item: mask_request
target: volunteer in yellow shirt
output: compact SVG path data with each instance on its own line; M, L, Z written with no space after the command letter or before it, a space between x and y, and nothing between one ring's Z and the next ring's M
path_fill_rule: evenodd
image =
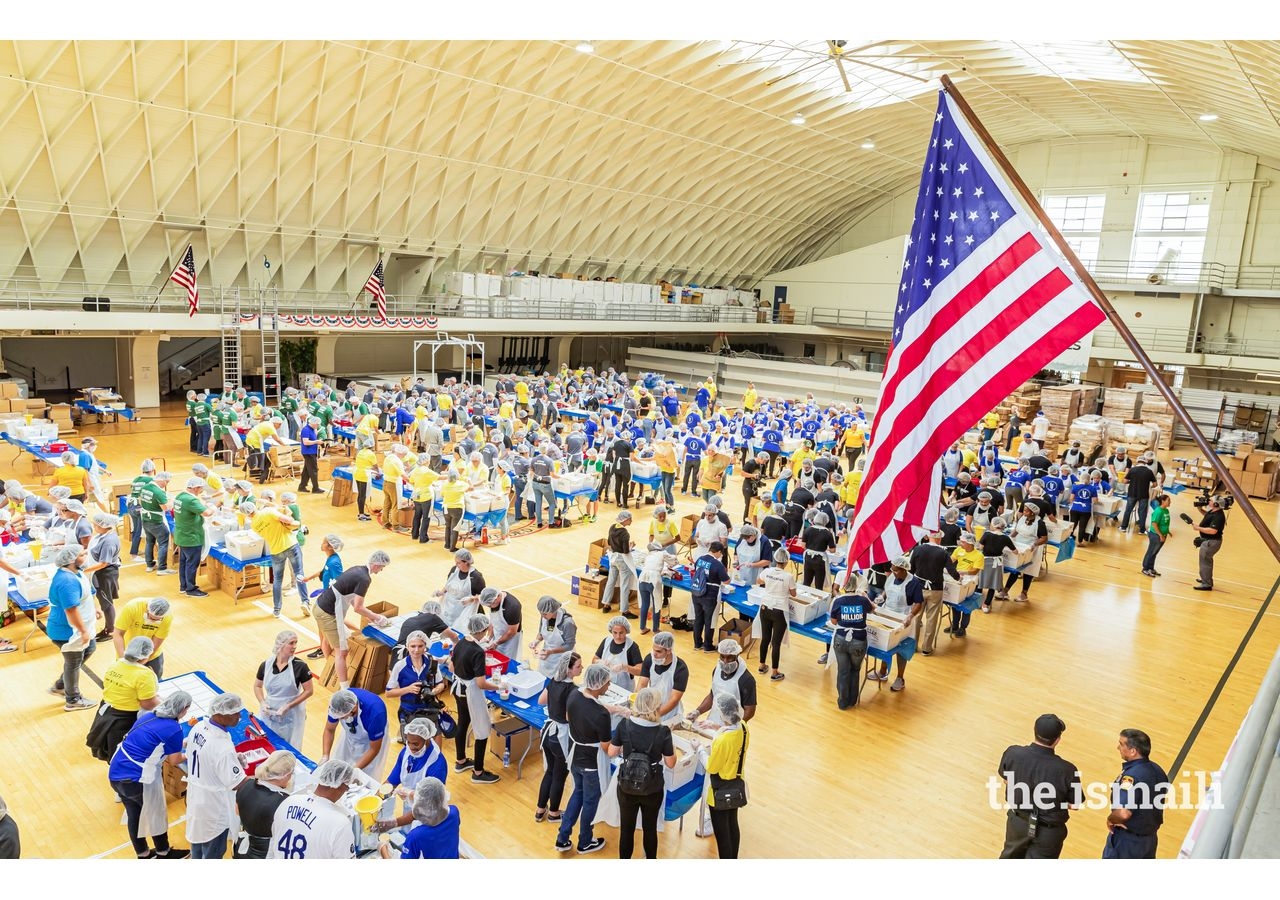
M982 440L985 442L993 439L994 434L999 425L999 415L994 411L990 411L984 418L982 424Z
M706 801L709 808L719 858L738 859L740 839L737 808L719 810L715 804L715 789L720 783L742 777L745 765L745 755L749 747L749 737L743 717L742 704L734 694L726 692L716 695L709 694L704 704L712 706L723 728L713 740L706 768L709 779ZM714 677L721 677L718 666ZM737 664L742 667L746 664L739 660Z
M527 410L529 403L529 385L523 380L518 380L515 385L516 401L519 409Z
M53 472L51 486L62 486L71 490L70 499L84 500L86 496L86 486L88 478L88 472L78 465L78 454L73 451L65 451L61 457L62 465Z
M984 556L982 550L976 546L974 535L965 531L959 539L959 546L952 552L952 557L961 576L977 576L984 566ZM958 637L965 637L970 622L971 612L959 610L955 607L951 607L951 626L943 631Z
M358 513L357 521L370 521L371 517L366 514L365 507L372 468L376 467L376 456L373 450L367 446L357 452L353 462L353 469L352 478L356 493Z
M310 616L310 604L305 583L299 579L305 578L302 549L298 542L298 530L300 523L291 516L287 508L271 505L275 503L275 496L267 491L261 494L263 504L252 520L251 529L264 539L266 555L271 556L273 605L273 616L280 618L282 610L282 596L286 566L291 567L295 585L299 595L302 615Z
M412 491L412 499L414 503L414 513L410 535L411 539L423 544L430 542L429 529L434 499L433 486L439 479L439 475L430 468L430 454L422 453L417 456L417 464L408 475L408 481Z
M714 447L708 449L702 459L699 474L699 485L704 500L708 500L714 495L722 492L725 472L732 458L729 454L720 452Z
M141 598L130 601L118 610L112 637L117 656L122 658L128 645L136 637L148 637L152 642L151 657L144 662L159 679L163 677L163 660L162 646L169 636L173 618L170 602L164 598L158 597L153 599Z
M745 413L750 413L754 412L758 401L758 395L753 383L749 382L742 398L742 406Z
M789 463L794 478L799 479L805 459L816 459L817 455L815 451L806 444L801 444L803 445L792 452ZM797 480L796 485L800 482Z
M358 440L358 446L373 448L376 443L376 436L378 429L378 416L370 412L360 420L355 429Z
M861 425L855 421L842 433L840 445L836 452L843 452L846 456L849 468L852 469L864 449L866 433Z
M660 488L665 504L669 506L674 506L674 482L678 469L678 462L674 443L668 438L662 438L655 442L653 462L658 466L660 477Z
M456 551L457 528L462 518L464 510L464 501L467 485L465 481L461 479L457 471L451 468L446 472L446 480L442 489L442 498L446 519L446 534L445 538L446 550L452 552Z
M499 542L504 544L508 542L509 525L508 525L510 501L512 494L512 482L510 474L511 466L509 462L502 461L496 464L494 477L491 486L495 493L499 494L507 499L507 504L503 509L503 517L499 521L500 535Z
M86 739L86 743L95 759L110 761L115 754L118 746L136 722L140 709L151 710L159 704L156 674L140 661L151 655L154 647L149 639L140 637L129 643L122 658L118 659L108 666L102 677L102 698Z
M408 453L407 448L399 444L393 444L388 452L384 455L382 467L383 479L383 501L381 516L383 528L388 530L396 528L396 512L400 505L402 494L402 483L408 479L404 458Z

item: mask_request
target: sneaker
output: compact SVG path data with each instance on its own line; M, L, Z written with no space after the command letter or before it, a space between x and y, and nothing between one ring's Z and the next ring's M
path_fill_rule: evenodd
M323 649L317 649L307 654L306 653L306 658L316 660L323 658Z
M1150 574L1153 576L1157 577L1161 577L1162 573L1160 573L1157 571L1153 569L1154 570L1150 570Z
M50 686L46 692L52 695L61 697L65 697L65 690L54 686Z
M771 681L780 681L786 678L785 673L778 672L770 676Z
M279 610L273 610L272 615L273 617L278 619L281 618L281 611Z
M492 772L483 771L473 773L471 778L471 782L477 784L492 784L500 781L500 776Z
M1002 590L998 592L994 595L997 600L1007 601L1009 598L1007 592Z
M1025 593L1021 593L1016 599L1015 597L1015 602L1021 603L1025 603L1029 602L1029 596Z
M139 554L130 554L130 560L135 563L139 563L144 561L144 557Z
M304 617L311 617L311 607L309 603L305 603L301 605L301 615Z
M967 638L967 630L960 630L956 632L955 636L961 638Z
M1212 585L1207 585L1201 584L1195 586L1192 590L1199 591L1212 591L1213 589Z
M867 680L879 682L880 681L888 681L888 675L873 671L867 675Z
M370 516L366 514L362 514L357 516L357 521L363 522L367 522L372 520Z
M943 629L943 633L948 634L954 633L953 632L953 628L949 626Z
M160 576L164 576L175 575L179 573L175 570L173 570L166 568L160 569L154 573Z
M148 565L145 571L148 573L154 573L156 570L156 566L152 565Z
M190 850L185 848L181 849L177 849L171 848L167 853L154 853L153 859L185 859L190 857Z
M902 677L898 677L891 686L891 691L897 692L902 691L905 687L905 682Z
M83 697L75 701L67 702L64 706L64 711L73 711L97 708L98 703Z
M631 620L637 620L638 616L634 613L629 612L625 612L621 614L625 618Z
M185 592L187 596L198 598L204 597L208 597L209 593L197 588L189 591Z
M819 656L817 660L817 664L822 665L826 665L828 661L829 657L829 653L824 653Z
M557 840L554 844L555 849L559 852L563 853L568 852L573 848L572 842L567 840L563 841Z
M473 769L474 765L471 759L465 759L455 762L454 771L457 773L461 773Z
M577 851L580 854L594 853L604 848L606 842L603 837L595 837L590 843L583 847L579 847Z
M985 614L989 614L991 611L991 607L988 605L983 605L980 610Z

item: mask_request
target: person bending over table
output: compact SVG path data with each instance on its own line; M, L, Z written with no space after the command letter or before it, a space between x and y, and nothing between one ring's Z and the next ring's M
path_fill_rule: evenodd
M883 608L906 617L904 625L910 630L921 614L924 606L923 580L909 573L909 558L901 555L891 563L890 577L885 582ZM897 654L897 677L890 687L893 692L905 689L905 676L906 662L901 654ZM884 682L888 680L888 662L882 662L879 671L870 673L869 680Z
M241 834L233 850L233 859L266 859L270 849L272 826L277 808L288 799L298 761L295 755L288 751L276 750L257 766L253 777L243 782L236 792L236 803L241 825Z
M161 771L164 761L176 766L183 762L183 734L180 722L186 715L191 703L190 695L182 691L175 691L152 711L143 713L116 748L108 769L109 783L125 809L130 842L139 859L172 859L187 858L191 851L171 849L168 838L168 815ZM147 838L152 838L153 848L148 846Z

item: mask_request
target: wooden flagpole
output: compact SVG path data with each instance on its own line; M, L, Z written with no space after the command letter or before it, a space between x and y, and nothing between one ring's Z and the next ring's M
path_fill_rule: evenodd
M968 123L1019 195L1028 209L1036 216L1065 258L1069 261L1080 281L1104 313L1175 414L1191 435L1197 447L1214 469L1276 560L1280 563L1280 544L1229 470L1222 462L1171 388L1161 376L1126 324L1042 208L1033 194L948 76L942 75L941 81L943 88L963 113Z

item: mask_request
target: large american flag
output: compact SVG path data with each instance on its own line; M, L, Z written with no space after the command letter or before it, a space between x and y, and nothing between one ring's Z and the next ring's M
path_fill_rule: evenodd
M849 554L850 569L890 560L908 550L929 530L937 527L941 486L940 455L986 413L1105 318L1011 184L1007 182L956 104L942 91L921 179L913 227L907 241L890 351L872 431L873 439L854 517Z
M378 317L385 320L387 317L386 296L384 281L384 271L383 260L380 258L371 274L367 280L363 288L374 296L377 305Z
M181 260L172 273L169 280L186 289L189 311L189 317L194 316L199 310L199 295L196 277L196 269L194 261L193 246L189 245Z

